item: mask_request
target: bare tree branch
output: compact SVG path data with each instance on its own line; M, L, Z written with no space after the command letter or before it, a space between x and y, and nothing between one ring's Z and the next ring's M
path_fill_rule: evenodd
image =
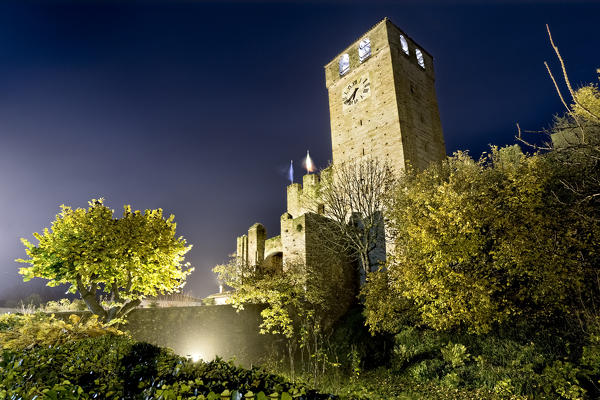
M566 85L571 96L575 104L576 104L590 116L598 121L600 118L600 116L596 115L578 101L576 94L572 87L566 71L565 63L560 53L558 48L555 44L552 37L548 23L546 26L550 42L560 62L563 75ZM545 64L549 71L549 69L546 62Z
M390 166L375 159L369 159L358 162L332 166L322 173L322 184L318 201L324 204L324 213L331 223L324 223L321 232L323 242L345 252L359 262L364 275L368 274L377 263L377 258L382 261L386 254L375 255L377 249L384 250L385 238L385 230L383 214L385 194L390 190L395 180Z

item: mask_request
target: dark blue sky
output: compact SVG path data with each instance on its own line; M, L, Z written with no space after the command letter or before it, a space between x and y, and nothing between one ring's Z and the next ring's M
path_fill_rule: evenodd
M235 250L235 238L255 222L264 222L270 235L278 234L278 221L285 208L286 168L292 158L298 167L308 148L320 168L331 158L328 105L323 66L385 15L434 56L438 99L448 154L458 149L468 149L477 156L491 144L513 144L517 120L526 130L546 127L562 108L542 63L547 59L558 74L556 61L544 30L547 22L565 58L572 83L582 84L596 80L595 68L600 67L599 2L593 1L417 1L205 2L164 0L141 2L1 1L0 7L0 301L41 291L45 281L22 283L14 259L25 255L19 239L49 226L61 204L82 208L90 198L104 197L118 215L125 203L137 209L160 207L176 216L179 233L195 246L187 258L197 268L185 289L200 297L217 290L211 268Z

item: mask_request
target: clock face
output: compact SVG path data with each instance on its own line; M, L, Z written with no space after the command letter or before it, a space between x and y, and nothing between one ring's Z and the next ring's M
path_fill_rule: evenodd
M364 75L359 78L353 80L349 82L343 90L342 95L343 109L345 110L351 107L359 102L368 98L371 94L371 84L368 75Z

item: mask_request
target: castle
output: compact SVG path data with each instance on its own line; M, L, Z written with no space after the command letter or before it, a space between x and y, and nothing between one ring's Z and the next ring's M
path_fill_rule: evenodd
M325 80L329 95L333 166L368 158L384 159L397 171L403 170L409 164L417 169L424 169L429 163L443 159L446 155L434 84L433 58L421 47L386 17L339 54L325 66ZM236 259L241 263L267 271L280 270L290 263L297 262L307 265L318 262L324 250L319 244L318 224L324 219L322 207L315 205L315 195L319 186L320 176L316 174L305 174L302 184L292 183L287 188L287 208L281 217L281 235L268 238L265 227L259 223L252 225L247 233L237 238Z

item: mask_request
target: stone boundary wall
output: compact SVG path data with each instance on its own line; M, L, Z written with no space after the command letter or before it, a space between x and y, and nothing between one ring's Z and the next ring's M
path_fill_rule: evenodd
M248 367L254 364L261 364L271 349L275 348L276 344L273 335L259 335L259 327L261 320L260 314L261 306L247 305L244 310L239 312L229 305L211 305L205 306L159 308L140 308L133 311L129 314L127 324L118 328L130 332L134 339L173 349L177 354L198 359L211 360L218 356L227 360L232 359L238 364ZM89 312L64 312L56 313L57 317L65 318L71 314L89 314Z

